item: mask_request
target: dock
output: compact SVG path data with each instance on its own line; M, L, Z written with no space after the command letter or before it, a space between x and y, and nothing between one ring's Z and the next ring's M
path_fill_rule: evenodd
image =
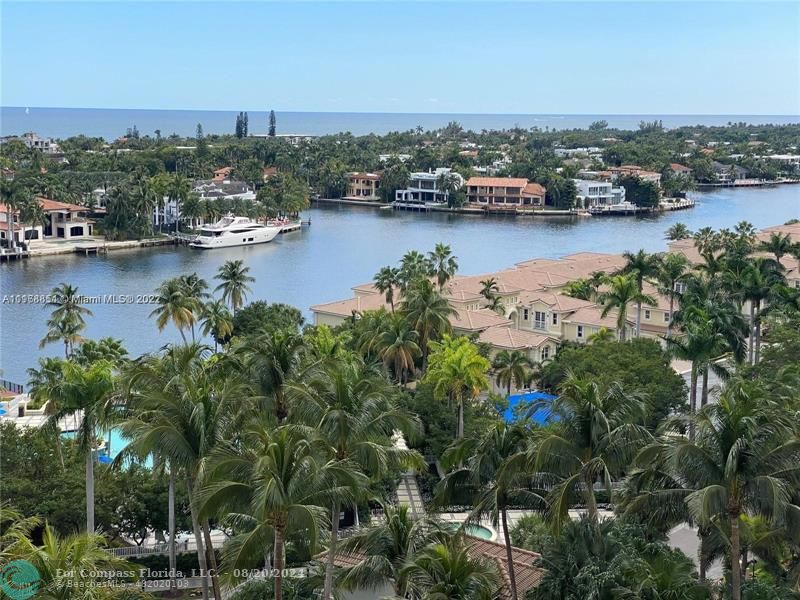
M26 258L31 254L26 250L24 250L20 247L12 248L0 248L0 263L4 260L10 262L11 260L18 259Z

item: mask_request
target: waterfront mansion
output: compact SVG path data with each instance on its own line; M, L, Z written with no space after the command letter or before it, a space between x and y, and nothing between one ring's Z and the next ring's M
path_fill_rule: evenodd
M543 362L553 356L558 346L565 341L585 343L603 329L620 338L617 310L612 309L605 315L597 298L582 300L568 296L563 292L571 281L590 278L599 273L609 274L622 268L626 262L623 255L583 252L556 259L538 258L518 263L512 267L495 272L476 275L458 275L448 282L442 292L456 313L449 319L454 332L472 337L491 346L493 355L502 350L523 350L534 362ZM315 324L336 326L369 310L391 309L383 296L371 282L353 287L354 298L311 306ZM641 336L662 340L672 319L669 295L652 283L645 282L644 291L656 300L655 306L643 306L640 326ZM703 262L692 241L688 239L669 244L669 252L682 253L694 264ZM789 285L800 289L800 272L797 259L786 255L782 260ZM800 242L800 224L769 227L758 234L759 240L767 240L772 232L788 233L795 242ZM635 335L636 305L630 305L624 323L624 338L629 339ZM497 310L487 309L488 301L481 293L491 279L494 283L493 293L499 300ZM677 298L672 306L673 312L679 308Z

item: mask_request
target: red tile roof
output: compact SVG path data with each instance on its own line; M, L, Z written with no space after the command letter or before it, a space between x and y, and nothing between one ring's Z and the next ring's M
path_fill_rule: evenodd
M523 194L528 195L539 197L544 197L546 193L545 187L537 183L528 183L523 190Z
M502 187L523 188L528 184L528 180L524 178L482 177L470 177L466 184L468 186L493 187Z

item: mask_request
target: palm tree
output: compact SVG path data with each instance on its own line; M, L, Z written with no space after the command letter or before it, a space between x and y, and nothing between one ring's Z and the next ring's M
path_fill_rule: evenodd
M75 343L84 340L80 334L83 328L73 320L52 318L47 321L48 329L44 337L39 343L39 347L43 348L49 343L63 341L64 344L65 358L69 359Z
M619 384L606 385L591 379L568 374L561 386L558 398L547 405L558 424L536 440L530 451L535 470L557 479L547 496L549 518L557 531L569 519L568 512L576 494L582 495L590 519L597 523L599 516L594 489L596 483L602 482L610 497L613 478L619 476L638 450L652 438L642 423L646 414L646 403L637 396L626 393ZM532 403L531 414L540 409L543 403Z
M285 565L285 541L289 535L300 533L314 548L320 531L327 524L326 511L318 504L340 486L340 468L324 458L325 454L312 432L285 425L277 428L255 424L243 432L241 443L226 442L214 453L209 467L207 481L199 493L203 513L219 513L238 532L223 548L223 562L228 572L234 573L262 565L271 541L274 575L274 599L283 599L283 572Z
M497 279L493 277L491 277L485 280L481 280L480 283L482 287L480 293L484 298L491 301L497 294L499 290L499 285Z
M170 201L175 202L176 210L176 231L179 232L179 227L181 216L181 203L186 203L190 196L192 191L191 185L188 179L177 172L168 177L166 184L166 195Z
M380 355L385 364L393 366L394 374L401 385L405 385L409 373L413 373L415 368L414 361L421 353L418 343L418 333L410 327L409 322L401 315L393 313L388 320L385 329L381 332L377 341Z
M518 389L523 387L530 381L531 375L530 370L534 366L533 362L528 356L526 352L521 350L502 350L495 355L491 368L495 371L495 380L497 385L505 387L510 397L512 384L514 384Z
M457 536L448 541L429 545L416 555L413 560L402 569L401 576L407 581L410 597L425 600L490 600L498 598L502 580L495 564L483 559L471 557L462 536Z
M666 239L673 241L685 239L692 237L692 233L685 224L681 223L676 223L669 228L666 233Z
M690 267L688 259L683 254L667 253L661 259L657 276L662 288L662 293L666 293L669 298L669 320L667 330L667 335L671 334L674 316L674 304L677 292L676 289L677 284L685 277Z
M446 451L442 459L445 468L452 469L437 488L437 500L444 505L460 491L466 491L473 496L473 507L466 522L479 522L483 516L488 515L494 528L502 525L506 550L506 560L512 600L517 600L516 580L508 520L508 510L511 505L544 506L544 498L529 490L532 480L527 452L529 432L522 425L510 426L503 422L495 424L478 439L470 438L458 441Z
M30 224L32 229L39 225L45 227L49 221L48 215L44 210L40 202L36 199L31 198L21 206L19 216L21 222Z
M124 369L120 395L125 401L125 417L120 425L122 432L131 442L120 456L128 455L142 458L152 454L167 463L172 472L183 477L186 483L200 568L205 572L210 558L211 568L216 574L216 561L211 540L208 521L200 518L196 489L203 477L209 457L217 446L230 438L233 430L240 422L238 409L246 390L240 379L223 365L207 360L209 348L193 343L188 345L168 346L159 356L146 356ZM215 595L219 596L217 577L212 575ZM203 579L204 598L208 597L207 581Z
M105 540L102 536L91 533L83 533L60 538L49 525L45 525L42 535L42 545L37 547L27 535L17 534L12 548L14 556L30 563L39 575L37 598L56 600L81 600L92 597L105 597L92 591L107 591L109 580L103 573L118 573L137 572L135 565L115 557L106 547Z
M45 306L54 308L51 315L54 319L70 321L77 323L82 329L85 325L84 316L91 316L94 314L90 310L82 305L81 298L77 287L66 283L62 283L52 289L50 295L52 299L47 302Z
M390 266L387 266L380 269L373 279L375 287L379 292L385 295L385 299L390 305L392 313L394 310L394 289L400 286L399 270Z
M276 330L256 336L247 337L233 349L233 356L237 362L237 369L243 380L249 382L252 395L251 402L255 404L257 411L273 414L278 425L283 423L289 414L290 406L287 397L288 386L293 377L298 373L304 349L302 336L290 331Z
M427 365L428 349L430 342L437 339L451 330L449 317L456 313L447 300L437 291L429 280L421 279L408 289L401 307L401 313L418 333L419 339L418 343L422 354L422 368L424 372Z
M214 349L216 354L218 347L218 343L227 339L232 335L233 329L233 322L231 314L223 300L214 300L204 304L201 315L201 321L202 325L201 332L204 336L211 335L214 340Z
M427 278L430 268L430 264L427 258L421 253L415 250L411 250L402 257L399 272L400 289L404 294L409 287L417 284L419 280Z
M635 253L625 251L623 254L627 264L621 269L618 274L633 276L638 294L635 300L637 306L636 321L636 336L639 337L641 329L641 317L643 298L643 286L645 281L657 277L659 273L661 258L659 254L649 254L642 249Z
M248 284L254 282L254 278L248 275L250 268L244 266L243 260L235 260L231 261L226 261L220 268L215 278L222 282L215 289L216 292L222 290L223 294L222 296L223 300L230 303L234 317L236 310L242 306L246 299L246 295L252 291Z
M183 294L192 312L193 319L191 323L192 339L195 340L195 331L194 326L202 311L204 301L211 296L207 291L209 284L195 273L182 275L177 278Z
M757 364L760 356L761 333L763 314L763 305L774 296L776 287L785 283L785 278L781 272L780 263L761 257L754 257L749 263L736 285L738 291L736 293L743 299L749 302L750 322L750 348L748 357L751 364Z
M626 337L628 305L632 302L636 302L639 309L643 303L652 306L657 303L651 296L641 293L633 275L630 275L619 275L611 276L608 280L609 290L601 294L599 299L603 307L602 314L604 318L613 309L617 309L617 330L620 341L625 341Z
M0 179L0 203L5 205L7 213L7 238L10 248L15 248L14 227L14 220L13 215L29 202L31 197L30 193L22 184L18 179L8 179L4 177Z
M48 418L47 426L55 429L61 419L78 414L82 417L76 433L76 440L79 450L85 455L86 489L87 533L93 533L95 529L94 508L94 476L95 446L98 433L108 425L114 411L111 399L114 388L113 367L111 363L101 360L85 368L69 361L62 363L62 378L57 387L58 403Z
M429 275L435 278L437 282L439 291L442 291L447 282L454 276L458 269L457 259L453 255L450 246L443 243L437 243L434 250L428 253L428 259L430 266Z
M379 479L391 467L422 468L425 463L417 452L395 446L393 437L397 431L415 435L420 430L420 423L395 401L384 380L369 374L360 361L355 360L334 365L326 365L318 373L311 375L305 383L292 386L297 420L316 431L331 449L332 459L344 469L349 465L355 465L359 472ZM343 502L353 503L362 491L355 486L357 479L353 478L350 494L332 497L331 526L323 599L329 600L332 589L332 580L338 534L340 510Z
M728 558L730 566L731 598L741 600L741 520L745 515L762 517L771 524L779 524L798 519L800 507L792 503L792 492L800 483L800 444L794 415L774 400L756 383L736 381L728 385L717 403L708 405L687 420L693 424L696 432L693 442L677 433L685 427L687 418L677 418L670 422L664 438L642 450L636 461L644 466L656 460L674 479L685 483L686 488L692 490L684 499L689 513L702 526L710 527L724 522L729 532Z
M150 313L149 317L156 317L156 322L159 332L163 330L170 321L176 326L184 343L186 342L185 329L193 328L195 321L195 301L186 295L186 290L179 278L172 278L162 282L155 292L158 306Z
M49 416L57 412L61 399L64 361L57 358L43 357L38 360L39 368L28 368L26 372L28 376L28 397L37 404L44 407L45 414ZM52 431L54 443L61 467L65 468L62 446L61 432L56 423L50 422L49 426Z
M779 264L784 255L792 253L793 244L791 236L788 234L783 234L779 232L773 232L768 239L760 244L759 249L773 254Z
M565 286L563 293L568 296L586 301L590 301L594 295L595 291L589 279L585 279L581 278L570 282Z
M452 338L446 334L440 343L432 342L433 352L430 365L425 377L424 381L433 385L434 395L440 399L445 399L458 407L458 424L457 435L459 439L464 437L464 402L475 399L490 386L486 375L491 366L488 360L481 356L476 346L464 337Z
M365 557L358 564L345 570L338 584L343 590L368 589L377 589L387 584L391 585L397 598L408 598L408 583L403 570L423 549L433 543L439 543L447 540L453 535L441 521L431 516L413 519L406 505L395 506L391 504L383 504L383 518L373 526L362 530L341 542L341 553Z

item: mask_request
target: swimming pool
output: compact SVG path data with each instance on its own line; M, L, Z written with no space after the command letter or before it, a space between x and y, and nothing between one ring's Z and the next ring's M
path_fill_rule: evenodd
M512 422L516 420L516 412L523 409L523 407L536 401L540 401L551 402L558 397L544 392L536 391L531 391L517 394L513 394L508 397L509 405L503 415L506 422ZM539 424L544 424L552 414L548 407L542 407L532 416L532 420Z
M487 540L493 540L496 534L489 528L480 525L468 524L463 528L466 535ZM455 531L461 528L462 524L454 523L449 526L449 528Z
M98 452L98 462L109 463L115 459L121 451L129 444L129 440L124 437L119 429L114 428L101 436L105 441L105 446ZM67 439L75 439L75 431L68 431L60 434ZM152 467L152 458L148 457L144 462L144 466L148 467Z

